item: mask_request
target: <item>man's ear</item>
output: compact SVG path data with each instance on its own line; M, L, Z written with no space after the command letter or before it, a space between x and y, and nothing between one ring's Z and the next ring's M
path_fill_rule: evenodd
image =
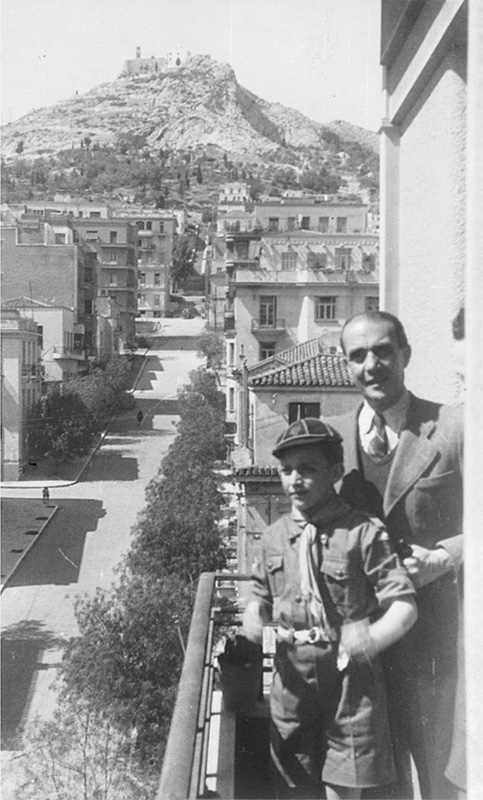
M334 485L341 480L344 474L344 464L339 462L333 465L331 471L332 481Z
M404 351L405 362L404 366L407 367L409 363L411 357L412 351L411 347L409 344L405 346Z

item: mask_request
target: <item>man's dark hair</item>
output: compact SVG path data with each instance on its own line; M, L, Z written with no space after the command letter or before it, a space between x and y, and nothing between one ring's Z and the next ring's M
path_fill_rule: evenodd
M341 332L340 343L343 351L345 352L343 341L344 332L349 325L354 321L358 319L365 319L376 322L381 321L389 322L393 326L395 333L398 345L401 349L409 346L409 344L405 330L400 320L394 315L388 312L382 311L369 311L356 314L349 318L344 324Z

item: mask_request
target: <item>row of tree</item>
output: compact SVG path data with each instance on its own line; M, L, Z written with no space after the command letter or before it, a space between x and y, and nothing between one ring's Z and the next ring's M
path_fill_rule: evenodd
M25 781L20 798L80 800L147 800L155 795L187 639L197 580L202 571L222 569L226 563L217 523L222 498L214 470L215 462L224 457L224 395L218 391L215 376L205 370L196 370L178 396L180 418L176 438L146 492L146 505L133 531L132 546L118 570L118 581L111 591L98 591L94 597L79 599L76 608L79 636L69 642L64 656L59 706L53 721L37 725L30 733Z
M134 401L128 390L132 385L133 360L120 357L112 359L94 361L88 374L70 381L60 386L56 385L48 390L31 410L28 421L28 443L29 455L33 458L52 458L55 462L66 461L89 452L94 437L101 430L112 415L120 411L133 406Z

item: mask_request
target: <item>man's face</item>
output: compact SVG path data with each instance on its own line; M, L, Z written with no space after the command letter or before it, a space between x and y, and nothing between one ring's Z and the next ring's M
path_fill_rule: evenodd
M293 508L307 513L316 506L321 505L326 501L333 490L333 486L341 477L341 465L337 464L330 466L320 447L313 444L308 444L289 448L281 453L279 457L280 464L279 471L283 489L291 501Z
M400 348L393 325L389 320L372 320L361 317L348 324L344 332L343 343L350 373L356 386L373 409L381 413L394 405L404 392L404 370L409 362L411 351L409 346Z

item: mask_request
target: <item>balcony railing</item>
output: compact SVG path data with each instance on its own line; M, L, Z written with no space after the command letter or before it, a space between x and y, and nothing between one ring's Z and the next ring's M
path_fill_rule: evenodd
M219 685L217 659L223 632L241 622L241 601L248 577L231 573L205 573L200 578L183 667L163 765L157 800L182 800L212 796L227 799L238 797L268 797L268 765L269 761L268 710L267 695L271 684L272 664L271 654L264 655L263 670L263 693L261 685L259 700L252 705L236 711L228 710Z
M251 329L253 333L260 333L269 331L272 332L284 332L286 327L284 319L274 319L270 321L252 320Z

